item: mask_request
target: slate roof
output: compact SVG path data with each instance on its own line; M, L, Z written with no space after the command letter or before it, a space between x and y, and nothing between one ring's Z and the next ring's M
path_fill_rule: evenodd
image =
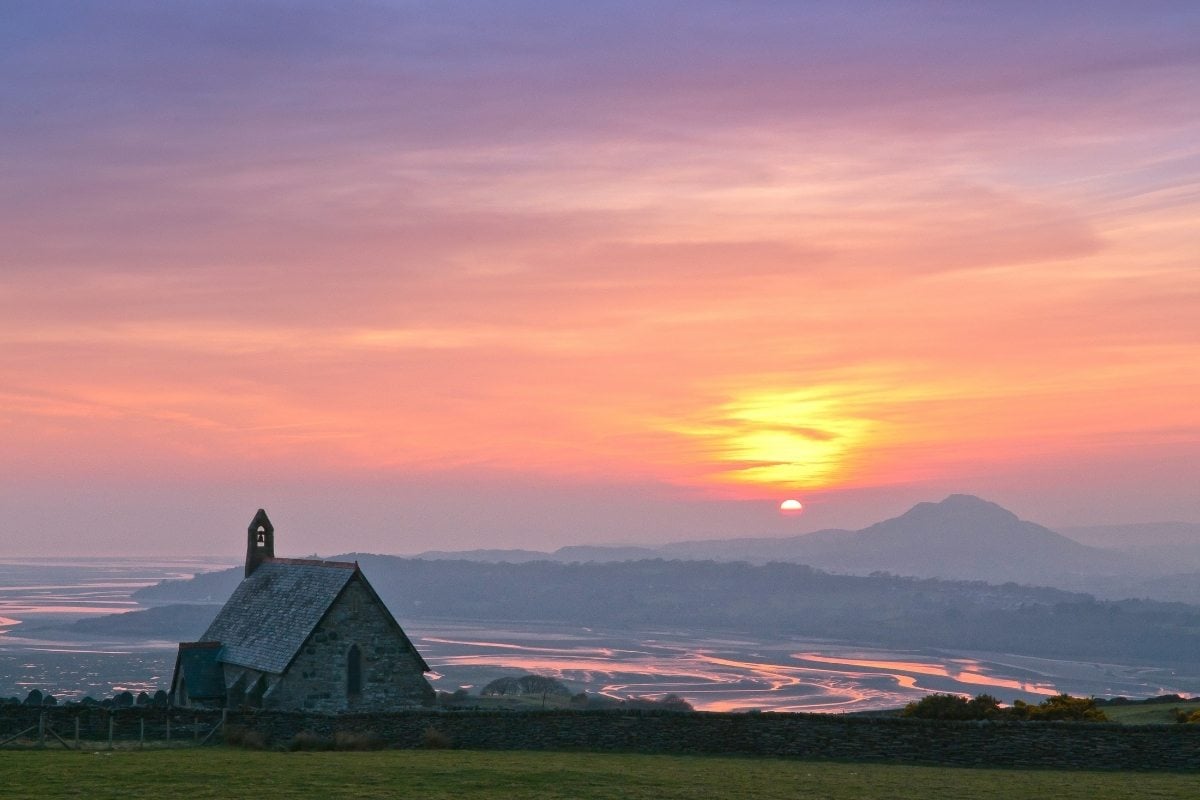
M201 638L208 642L219 642L223 645L219 661L277 674L285 670L326 612L358 570L355 563L313 561L286 559L268 559L259 565L237 588Z

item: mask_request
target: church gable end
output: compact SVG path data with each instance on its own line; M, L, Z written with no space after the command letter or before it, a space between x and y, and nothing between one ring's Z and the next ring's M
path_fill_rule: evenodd
M356 572L301 648L272 693L272 705L318 711L351 710L374 711L427 703L433 699L433 690L423 676L428 667L378 598L360 572Z

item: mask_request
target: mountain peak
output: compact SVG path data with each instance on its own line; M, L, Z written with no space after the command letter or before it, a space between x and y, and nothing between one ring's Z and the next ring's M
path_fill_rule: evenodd
M1021 519L1001 506L971 495L953 494L938 502L919 503L900 516L868 527L846 542L841 553L826 553L823 561L814 560L816 567L858 569L879 564L899 573L923 576L944 575L982 579L1018 579L1027 581L1046 574L1058 575L1095 569L1110 563L1105 556L1039 525Z
M900 518L937 518L954 517L959 518L968 517L983 521L1007 522L1020 521L1016 515L999 505L973 495L963 494L951 494L939 503L927 502L918 503Z
M999 510L1007 514L1013 514L997 504L974 495L964 494L950 494L937 505L947 508L995 511Z
M948 495L939 505L978 505L995 506L995 504L973 495L961 493L956 493Z

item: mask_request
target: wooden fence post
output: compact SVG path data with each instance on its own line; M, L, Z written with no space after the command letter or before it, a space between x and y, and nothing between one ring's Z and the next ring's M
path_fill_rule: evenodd
M76 751L80 749L80 721L79 716L76 716L74 720L74 743Z
M38 733L38 747L45 747L45 712L41 712L39 716Z
M113 744L114 734L114 716L110 713L108 721L108 749L112 750L114 746Z
M143 715L138 722L140 722L139 733L139 749L144 749L145 735L145 719Z
M228 716L228 710L223 708L220 722L216 723L200 742L201 745L207 744L208 741L219 731L223 730Z
M169 744L171 740L171 719L168 712L166 719L166 740Z

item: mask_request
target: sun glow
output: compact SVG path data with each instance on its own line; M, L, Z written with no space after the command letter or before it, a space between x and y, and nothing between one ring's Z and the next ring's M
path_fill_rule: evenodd
M713 478L716 482L811 489L828 486L845 478L850 471L852 460L871 432L872 420L858 417L821 390L796 390L792 391L766 391L747 394L724 405L717 420L707 425L690 428L683 432L707 441L709 455L719 466Z

